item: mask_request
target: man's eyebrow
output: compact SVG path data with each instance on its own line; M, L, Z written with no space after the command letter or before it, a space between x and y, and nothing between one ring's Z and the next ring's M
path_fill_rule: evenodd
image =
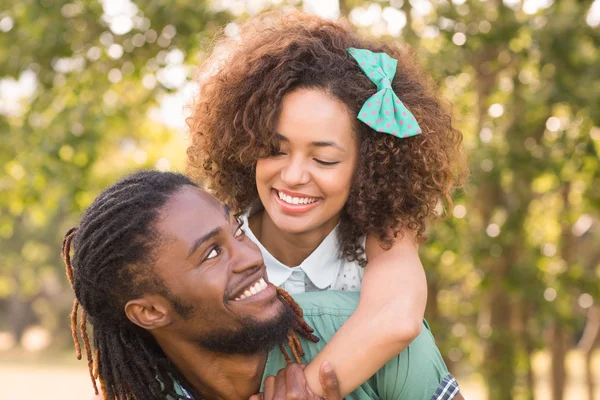
M222 230L222 227L218 227L197 239L193 244L186 258L188 258L197 251L197 249L203 245L206 242L216 236L220 234Z
M311 146L318 147L333 147L345 152L345 149L338 144L333 141L314 141L316 142L311 142ZM276 133L275 137L276 136L277 140L283 141L285 142L289 142L289 139L280 133Z
M230 213L230 208L225 204L223 204L223 213L226 219L229 219Z

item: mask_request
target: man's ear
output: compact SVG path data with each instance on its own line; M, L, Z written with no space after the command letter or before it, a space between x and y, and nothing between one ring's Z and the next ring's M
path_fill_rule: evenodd
M165 300L158 296L146 296L142 298L131 300L125 305L125 313L128 319L135 324L147 330L151 330L163 327L171 323L171 309L166 304Z

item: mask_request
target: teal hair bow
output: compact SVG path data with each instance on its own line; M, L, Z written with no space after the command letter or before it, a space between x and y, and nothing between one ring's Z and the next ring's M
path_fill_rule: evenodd
M391 83L395 75L398 61L385 53L374 53L366 49L348 48L348 53L357 61L359 66L371 81L377 85L377 92L364 103L357 117L374 130L390 134L400 138L415 136L422 132L414 116L406 107L394 92L392 88Z

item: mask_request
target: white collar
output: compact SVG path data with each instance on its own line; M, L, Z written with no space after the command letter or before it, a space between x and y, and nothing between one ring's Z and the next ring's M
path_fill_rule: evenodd
M260 249L264 259L270 283L280 287L291 275L296 270L301 269L316 287L322 290L327 288L333 284L344 261L339 256L338 225L331 231L320 244L300 265L293 267L286 266L274 257L259 241L249 227L248 219L250 212L254 211L252 208L240 216L245 226L244 227L246 234Z

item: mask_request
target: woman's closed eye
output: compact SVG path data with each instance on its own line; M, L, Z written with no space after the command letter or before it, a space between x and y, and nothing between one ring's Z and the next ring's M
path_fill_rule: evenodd
M340 163L337 161L335 161L331 162L318 159L315 158L314 161L322 165L329 166L335 165Z
M269 151L269 157L275 157L283 155L287 155L286 154L282 149L281 145L278 143L270 146Z

